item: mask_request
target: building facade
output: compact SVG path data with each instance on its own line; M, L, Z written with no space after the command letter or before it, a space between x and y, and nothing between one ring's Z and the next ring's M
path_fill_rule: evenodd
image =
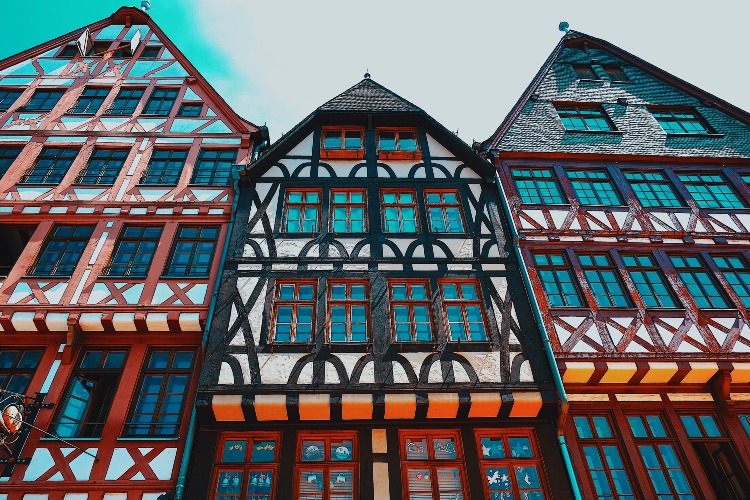
M199 425L187 494L191 498L335 499L436 498L571 498L571 491L555 436L559 408L554 384L500 204L494 168L422 110L367 77L313 112L242 173L238 203L196 402Z
M151 499L175 489L198 377L203 336L233 206L232 165L246 162L262 131L233 112L145 12L125 7L109 17L0 62L0 399L6 418L23 405L21 432L0 433L0 498L7 500L36 499Z
M750 115L603 40L572 31L566 34L496 133L481 145L484 154L496 164L518 248L564 383L569 414L564 431L583 498L746 498L749 491L750 339L750 246Z

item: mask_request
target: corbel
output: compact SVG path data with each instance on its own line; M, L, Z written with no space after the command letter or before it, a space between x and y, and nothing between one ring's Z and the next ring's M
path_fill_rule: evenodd
M61 360L62 364L67 365L72 364L73 354L74 350L80 339L82 332L79 321L79 314L71 314L68 319L67 326L66 343L63 350Z

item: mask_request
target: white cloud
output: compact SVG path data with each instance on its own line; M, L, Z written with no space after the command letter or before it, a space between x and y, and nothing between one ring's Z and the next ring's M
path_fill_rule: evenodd
M467 141L485 139L495 130L559 40L558 21L568 20L572 28L607 40L739 106L749 108L750 100L741 84L749 70L741 63L735 47L748 47L745 23L750 7L746 2L729 3L715 2L707 9L705 1L660 2L633 0L627 3L542 1L524 3L488 1L429 1L381 0L371 3L349 0L301 1L190 0L183 8L192 9L198 35L227 57L234 73L212 83L241 115L257 124L267 122L275 140L320 105L360 80L367 68L375 80L419 106Z

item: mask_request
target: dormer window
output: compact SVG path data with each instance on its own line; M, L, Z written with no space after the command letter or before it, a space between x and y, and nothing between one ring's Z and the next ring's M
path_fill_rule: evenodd
M670 109L659 108L655 109L649 109L664 131L668 134L696 134L705 135L715 133L708 124L698 113L691 109Z
M602 67L608 76L611 82L622 83L630 83L631 81L619 65L604 65Z
M610 131L616 130L603 108L597 104L556 104L555 107L564 126L566 131L591 131L595 132Z
M73 58L79 54L78 47L74 44L68 44L58 53L57 57L62 58Z
M140 59L154 59L158 58L161 52L162 46L158 45L149 45L144 48L140 55Z
M578 78L584 80L601 80L601 79L590 64L574 64L572 66Z
M321 158L354 158L359 159L364 158L364 152L363 129L356 127L327 127L322 130L321 145Z

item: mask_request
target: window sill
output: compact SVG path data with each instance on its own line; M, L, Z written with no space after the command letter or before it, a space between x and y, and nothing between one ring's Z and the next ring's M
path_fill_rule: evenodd
M166 275L162 275L158 278L163 279L167 279L174 280L181 279L179 280L189 279L193 279L206 280L211 276L207 275L191 275L187 274L189 275L172 276Z
M140 276L132 275L109 274L108 274L104 275L99 275L99 279L108 279L119 280L126 279L145 280L147 277L147 275Z
M378 151L378 159L383 160L422 160L422 151Z
M135 185L137 186L135 187L162 187L160 186L169 187L176 187L177 183L171 184L173 183L149 183L145 184L141 183L139 183Z
M321 149L320 154L320 159L364 159L364 150L329 150Z
M145 114L143 113L139 115L139 117L150 118L169 118L171 114Z
M101 441L102 437L63 437L61 438L67 441ZM49 437L41 437L39 441L52 442L59 442L60 440L55 438Z
M74 182L70 184L72 185L70 186L81 186L85 187L92 186L97 186L109 187L113 186L114 183L88 183Z
M565 133L572 133L574 134L579 133L583 134L604 135L624 135L624 131L614 130L606 130L602 131L596 130L585 130L565 129Z
M163 437L143 436L145 437L117 437L115 441L124 441L128 442L139 441L177 441L180 439L179 436Z
M666 133L667 138L721 138L725 137L725 134L715 133L704 134L696 133Z

